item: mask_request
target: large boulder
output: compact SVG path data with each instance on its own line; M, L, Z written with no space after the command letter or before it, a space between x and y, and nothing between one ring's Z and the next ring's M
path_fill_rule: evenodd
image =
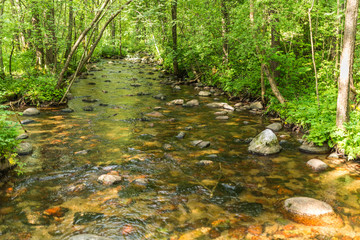
M321 146L316 145L313 143L303 142L303 143L299 148L299 150L306 153L321 154L325 154L329 152L330 151L330 147L326 144L325 143Z
M281 151L281 147L278 141L277 137L271 130L267 129L266 129L256 136L250 143L248 150L253 153L264 155L275 154Z
M24 112L23 110L23 115L26 116L31 116L40 114L40 111L38 109L34 108L30 108L26 109Z
M322 201L316 199L305 197L293 197L286 200L282 202L280 206L280 210L286 218L288 218L298 223L311 226L325 226L329 225L337 227L343 226L343 222L341 218L335 213L332 207L328 204Z

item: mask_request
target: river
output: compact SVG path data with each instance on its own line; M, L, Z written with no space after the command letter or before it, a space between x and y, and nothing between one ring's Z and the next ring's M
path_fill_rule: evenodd
M30 118L36 121L26 125L35 151L31 156L20 157L27 164L21 176L13 174L7 177L1 187L0 220L0 239L67 239L74 235L87 233L117 239L287 239L292 237L296 239L329 239L334 236L355 236L359 229L353 222L358 223L360 189L359 178L342 165L326 160L326 155L311 155L298 152L299 136L284 129L277 134L283 149L278 155L260 156L248 153L248 139L265 129L272 119L245 111L229 112L229 120L219 120L214 113L220 111L204 105L213 102L228 102L226 97L213 91L213 96L207 97L196 96L199 90L186 84L175 89L167 79L171 77L158 70L154 65L135 63L123 60L103 60L96 64L99 71L89 71L87 76L76 81L71 91L74 97L67 105L75 112L68 113L56 108L43 109L39 116ZM340 214L345 223L345 227L308 227L285 219L276 208L277 202L293 196L306 196L326 201ZM308 160L316 157L330 164L330 170L317 174L304 165ZM108 173L117 174L122 177L122 181L113 185L103 185L97 181L99 176ZM199 100L201 106L189 107L165 104L174 99ZM210 141L210 146L202 148L192 145L195 140Z

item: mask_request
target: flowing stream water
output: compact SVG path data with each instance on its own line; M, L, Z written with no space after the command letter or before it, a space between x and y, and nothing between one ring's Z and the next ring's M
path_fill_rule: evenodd
M359 203L360 191L359 178L342 165L326 159L326 155L311 155L298 152L299 137L286 130L278 132L283 149L279 154L268 156L251 155L247 152L248 139L263 130L270 120L246 111L229 113L229 120L216 120L214 114L218 109L208 108L204 104L216 101L227 102L225 96L199 97L193 86L182 85L180 91L163 82L168 77L151 65L130 62L123 60L103 60L96 65L102 70L89 72L86 78L79 79L72 88L73 99L67 103L74 112L68 113L55 109L43 110L40 115L30 118L36 121L27 125L30 137L27 141L35 146L34 154L20 158L27 164L23 175L18 176L14 174L7 177L1 187L0 212L0 239L65 239L78 234L87 233L117 239L255 239L309 239L313 238L328 239L337 235L354 237L359 229ZM306 196L326 201L340 214L346 224L343 228L323 227L310 227L294 223L284 218L277 210L276 202L293 196ZM315 157L326 161L331 168L323 173L315 173L305 166L306 161ZM103 185L97 181L98 177L115 170L123 179L119 184ZM178 105L169 106L165 103L175 99L199 99L200 106L186 108ZM210 141L210 147L202 148L191 145L194 140ZM159 94L166 96L166 101L152 97ZM186 133L182 138L176 136L181 132ZM160 113L150 114L155 109Z

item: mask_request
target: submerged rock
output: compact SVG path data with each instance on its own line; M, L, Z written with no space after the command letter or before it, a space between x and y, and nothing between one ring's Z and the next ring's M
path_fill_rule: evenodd
M74 110L70 108L64 108L66 109L61 109L61 112L66 113L70 113L74 112Z
M176 138L181 139L183 139L185 137L186 133L184 132L180 132L176 137Z
M84 109L82 110L87 111L92 111L95 109L91 106L86 106L82 108Z
M329 152L330 151L330 147L326 144L325 143L321 146L318 146L311 142L312 143L303 142L303 143L299 148L300 151L307 153L321 154L325 154Z
M276 136L271 130L267 129L266 129L256 136L250 143L248 150L253 153L264 155L274 154L277 153L281 151L281 147Z
M343 225L343 221L334 211L332 207L328 204L322 201L316 199L305 197L295 197L284 200L280 208L280 209L284 216L298 223L311 226L323 226L330 225L335 227L339 227Z
M203 148L209 147L211 143L208 141L199 140L195 140L190 143L194 146L196 146L202 149Z
M16 138L16 140L25 139L29 138L29 135L25 133L24 133L20 135Z
M30 119L26 119L22 121L21 120L21 124L26 125L26 124L30 124L35 122L35 120Z
M158 95L154 95L153 98L161 100L165 100L166 98L166 96L162 94L156 94Z
M26 109L24 112L23 110L23 115L26 116L31 116L40 114L40 111L38 109L34 108L30 108Z
M183 105L184 104L184 100L182 99L176 99L174 100L173 100L167 103L168 106L177 105Z
M161 117L165 117L164 116L162 113L155 111L150 113L145 114L146 116L151 117L157 118Z
M275 132L280 131L282 128L282 124L280 123L273 123L271 124L267 126L266 125L266 129L269 129Z
M23 142L19 144L17 148L17 154L20 155L28 155L32 153L33 152L33 148L32 144L25 142Z
M306 164L307 166L311 168L315 171L317 172L322 171L327 169L328 165L324 162L318 159L313 159L309 160Z
M229 116L218 116L214 119L219 120L228 120L229 118Z

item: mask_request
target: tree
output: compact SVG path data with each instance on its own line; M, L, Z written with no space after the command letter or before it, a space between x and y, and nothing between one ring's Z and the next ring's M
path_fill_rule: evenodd
M171 7L172 23L172 31L173 49L174 54L173 61L173 66L174 74L177 75L179 74L178 60L177 41L177 0L173 0L172 3Z
M358 0L348 0L346 7L345 20L345 24L342 50L340 62L340 74L338 84L337 112L336 113L336 124L338 128L344 128L344 123L348 121L349 111L349 98L350 80L352 72L354 55L355 47L356 31L358 11Z

